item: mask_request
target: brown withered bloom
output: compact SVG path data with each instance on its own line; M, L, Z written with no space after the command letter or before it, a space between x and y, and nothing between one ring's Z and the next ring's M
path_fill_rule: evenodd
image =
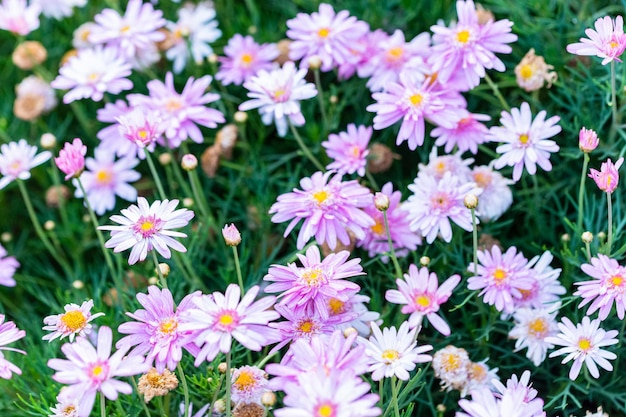
M493 21L495 18L494 14L489 10L484 8L481 4L476 4L476 14L478 19L478 23L479 25L483 25L490 21Z
M289 51L291 42L291 40L287 39L282 39L277 43L277 47L279 51L279 55L278 56L275 60L278 64L282 66L285 62L290 61L289 55Z
M39 95L28 94L20 97L16 97L13 107L13 113L18 118L27 121L31 121L40 116L43 112L45 104L45 99L43 96Z
M14 64L21 69L26 70L30 70L36 66L41 64L47 59L47 51L41 43L37 41L24 41L17 46L12 55L12 59Z
M139 378L138 387L139 393L143 395L146 403L156 396L164 396L174 389L178 386L178 380L175 374L174 374L167 369L160 375L154 367L148 373L143 375Z
M68 187L62 184L56 186L52 186L48 188L45 194L45 199L47 207L55 208L59 207L59 203L61 199L66 200L70 197L70 192Z
M260 417L264 416L264 411L265 413L264 407L258 404L254 403L239 403L233 411L232 414L233 417Z
M221 151L219 144L214 144L206 149L201 156L201 166L206 175L210 178L214 178L216 174L217 169L219 166Z
M367 169L372 173L379 173L387 171L391 166L395 159L400 159L399 155L392 152L390 148L382 144L378 143L373 143L369 148L369 152L367 164Z
M219 130L217 134L215 143L219 144L220 148L221 156L228 160L232 158L232 152L237 140L238 136L238 129L236 125L232 124L228 124Z
M550 88L553 82L557 80L558 76L556 72L552 71L555 67L547 64L542 56L535 55L534 49L530 49L519 64L515 67L515 71L517 84L527 92L538 90L547 82L547 87Z

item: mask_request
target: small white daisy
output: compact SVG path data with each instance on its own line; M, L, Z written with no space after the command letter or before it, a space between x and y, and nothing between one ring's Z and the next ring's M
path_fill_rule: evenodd
M35 146L30 146L24 138L16 142L12 142L0 145L0 173L4 176L0 180L0 189L2 189L14 180L18 179L25 180L31 177L30 170L35 167L45 162L51 158L52 154L47 150L36 155L37 149Z
M546 342L546 337L556 336L558 332L557 323L555 319L558 311L558 307L550 306L552 307L542 309L522 308L515 311L514 316L515 325L509 333L510 338L516 339L515 347L515 351L519 351L525 348L529 349L525 355L538 367L545 359L548 350L555 346L551 343Z
M90 314L94 304L92 300L88 300L79 305L73 303L65 305L64 309L64 313L45 317L43 330L52 332L42 337L43 340L51 341L57 338L61 340L65 337L69 336L69 341L73 342L75 336L86 336L91 332L92 326L90 322L96 318L105 315L102 313Z

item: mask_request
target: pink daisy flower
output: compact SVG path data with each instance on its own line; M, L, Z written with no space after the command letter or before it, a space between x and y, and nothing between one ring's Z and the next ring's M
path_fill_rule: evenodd
M121 324L118 328L119 333L130 335L122 338L116 344L116 348L127 350L134 346L129 355L147 355L146 360L151 366L153 364L161 375L166 367L173 371L182 358L182 348L195 351L195 346L187 347L190 343L191 333L180 330L181 315L186 310L194 307L193 298L200 296L200 291L187 295L176 309L171 292L167 289L160 289L155 286L150 286L147 294L138 293L136 297L139 302L144 308L131 313L125 313L136 321Z
M355 61L355 52L362 46L357 41L369 32L369 26L364 22L358 20L346 10L336 13L331 5L322 3L319 7L319 12L314 12L310 14L299 13L295 18L287 21L287 37L293 40L289 46L290 52L289 56L291 60L302 60L300 66L304 68L308 68L308 60L312 57L318 57L322 61L321 70L328 71L347 62Z
M137 200L137 190L127 183L139 180L141 176L138 172L132 169L139 164L139 160L132 156L122 157L116 161L113 152L99 147L94 150L94 158L87 158L85 163L87 170L81 174L80 179L84 188L86 193L86 197L96 214L101 215L115 207L116 201L116 195L125 200L133 202ZM75 197L85 197L81 189L77 187L75 193Z
M614 165L609 157L609 159L601 164L601 172L591 168L588 176L594 180L599 189L610 194L616 189L619 182L619 170L625 159L621 156Z
M20 36L25 36L38 28L40 24L39 17L41 10L39 4L33 2L29 5L26 0L3 0L0 4L0 29L9 31Z
M40 165L50 159L52 155L48 150L37 154L37 147L29 145L25 139L21 139L17 142L12 142L0 145L0 172L3 176L0 180L0 190L4 188L16 179L25 180L31 177L30 169Z
M598 365L602 368L608 371L612 371L613 367L609 361L618 358L615 353L602 349L604 347L617 344L619 340L615 338L619 333L617 330L606 331L598 327L601 321L599 318L591 321L588 316L584 316L580 324L574 325L567 317L563 317L558 326L560 333L555 336L546 338L546 342L563 347L551 353L549 357L554 357L562 355L568 355L560 362L564 364L572 360L575 360L569 373L569 378L574 381L579 374L584 362L592 377L597 379L599 375Z
M16 283L14 276L16 270L20 265L16 258L11 256L7 256L8 253L4 247L0 244L0 285L10 287L14 287Z
M199 366L204 361L212 361L219 352L228 353L231 349L233 337L246 348L255 351L260 351L262 347L274 342L278 339L276 331L268 327L269 322L278 318L279 314L275 311L269 309L275 304L275 297L271 296L253 302L259 291L258 285L251 288L240 301L241 291L238 285L232 284L227 287L225 294L218 292L193 298L194 308L189 308L181 316L186 322L180 324L180 331L194 331L194 342L200 349L196 356L195 366Z
M163 126L157 118L155 112L146 110L139 108L135 108L129 112L116 118L118 125L120 135L140 148L148 147L160 139L163 133Z
M298 235L297 248L301 250L313 235L318 244L327 243L332 250L336 247L337 239L347 245L351 241L347 231L351 231L357 239L363 239L365 235L365 228L375 225L373 219L360 209L371 203L373 197L368 189L360 185L355 181L342 182L339 173L329 180L333 172L329 171L325 173L317 172L310 177L303 178L300 182L301 190L295 188L293 192L280 195L270 209L268 214L274 214L271 219L273 223L280 223L291 220L284 234L285 238L302 219L305 220Z
M23 330L19 330L13 321L5 321L5 314L0 314L0 378L7 379L11 379L13 373L21 375L21 371L17 366L5 359L2 351L14 351L25 355L27 352L13 348L5 347L10 343L14 342L26 336L26 332Z
M472 182L464 182L458 177L447 171L440 181L429 175L419 175L412 184L407 187L414 193L408 199L403 208L408 213L407 217L410 221L409 228L413 231L419 231L430 245L439 234L445 242L450 242L452 238L452 229L450 220L468 232L473 230L471 212L465 206L463 202L466 195L470 193L476 195L480 194L480 189L475 188L476 184Z
M400 203L402 196L401 191L394 191L392 182L388 182L381 188L381 193L389 198L389 206L386 211L388 226L389 224L389 231L396 256L401 257L405 256L411 251L415 250L422 242L421 236L414 231L411 231L409 226L410 220L406 215L406 211L403 209L406 203ZM371 204L362 209L375 220L375 224L366 230L366 234L365 238L357 242L357 247L362 247L367 250L370 257L378 255L383 255L381 260L386 263L390 259L387 255L390 250L385 226L383 213L376 208L375 204Z
M295 263L291 263L286 266L278 265L272 265L263 279L272 283L263 290L267 293L275 293L280 292L281 304L295 310L301 309L317 311L324 320L328 319L327 303L330 298L335 298L345 302L350 295L360 289L358 285L344 279L365 274L360 264L360 258L348 260L350 251L342 251L338 253L331 253L322 260L317 246L311 246L307 249L306 255L296 254L303 266L298 268Z
M429 155L428 164L418 163L418 177L426 175L434 177L438 181L442 179L447 172L449 172L453 175L464 181L471 181L471 170L469 166L474 162L474 158L463 159L461 151L448 155L449 154L438 155L438 151L437 147L433 147Z
M511 33L512 22L507 19L496 21L490 20L483 25L479 25L475 6L472 0L457 1L456 5L458 17L458 22L449 28L443 25L435 25L430 28L434 32L432 54L429 60L432 64L432 70L437 73L440 80L445 83L454 73L463 74L465 77L463 90L469 90L478 85L485 74L485 69L493 69L502 72L506 69L502 61L494 53L509 53L513 50L508 44L517 40L517 36Z
M539 410L543 409L544 400L538 397L538 391L532 387L532 383L530 381L531 374L529 370L525 370L519 378L514 373L506 382L506 386L498 380L492 382L494 386L492 390L497 398L502 398L507 395L513 393L524 393L523 401L524 405L530 404L534 406ZM540 416L545 416L545 413L541 413Z
M293 62L288 61L282 67L269 71L261 70L242 85L248 90L247 96L251 99L239 105L239 111L245 111L257 108L265 125L270 125L274 120L279 136L285 136L289 122L295 126L301 126L306 122L300 108L300 101L314 97L318 94L314 84L306 82L305 77L308 70L304 69L298 70Z
M370 297L356 293L348 297L347 302L336 298L330 298L328 301L328 307L329 317L332 322L338 322L334 325L336 329L343 330L350 328L357 330L358 334L362 336L366 336L370 334L370 322L382 323L379 312L370 311L365 304L370 302Z
M126 356L127 350L118 350L111 356L112 338L112 332L109 327L101 326L98 332L97 348L84 338L79 338L73 343L66 343L61 348L67 359L52 359L48 361L48 366L57 371L52 377L57 382L70 385L65 390L65 394L71 397L79 398L80 407L77 415L84 416L89 415L93 407L98 390L107 398L114 401L118 399L118 393L131 394L133 390L130 384L114 379L116 377L122 377L140 374L148 371L150 367L141 356Z
M605 255L600 254L590 259L591 264L586 263L581 266L582 271L589 275L593 280L581 282L576 282L573 284L579 286L577 291L572 295L584 298L577 308L581 308L590 303L591 303L586 313L588 316L599 310L598 317L601 320L606 319L611 311L614 303L616 307L617 315L620 320L624 319L626 308L626 268L618 264L616 260L612 259Z
M203 143L204 136L198 126L199 125L211 128L217 127L217 123L225 122L224 114L217 110L204 106L219 99L219 95L206 92L212 80L211 76L207 75L195 80L192 76L188 79L182 92L178 93L174 86L173 73L167 72L164 83L159 80L152 80L148 82L149 96L137 94L128 95L129 101L132 107L145 107L145 109L154 111L161 124L166 127L164 134L167 139L166 145L172 148L177 148L182 142L188 138L197 143Z
M509 314L514 312L515 304L513 300L522 298L522 290L530 290L534 282L530 275L527 259L513 247L509 248L503 255L498 245L493 245L490 251L477 251L477 257L479 264L475 266L472 261L467 269L472 273L477 269L477 275L468 278L468 290L482 290L478 296L483 296L483 301L490 305L495 305L496 309Z
M424 142L425 123L426 119L439 126L453 128L465 115L465 111L457 107L458 93L442 88L440 84L416 74L404 72L400 74L398 82L388 83L386 92L379 92L372 95L377 102L366 107L368 111L376 113L373 126L375 130L381 130L394 124L400 120L402 121L396 141L397 146L408 139L409 149L414 150Z
M414 327L411 331L408 322L403 322L397 331L395 327L380 329L376 323L372 323L372 336L367 340L359 337L359 343L365 345L365 353L369 359L369 367L368 371L372 373L372 379L376 381L394 376L402 380L407 381L410 377L409 372L416 368L416 363L423 363L432 361L432 356L423 353L432 350L432 345L425 345L417 347L416 341L418 329Z
M513 202L513 197L512 192L509 186L515 182L506 178L489 166L477 166L471 170L471 178L482 191L479 200L479 204L476 210L477 215L481 221L492 221L497 220L500 216L506 212Z
M149 205L146 199L138 196L137 205L132 205L125 209L121 210L121 215L114 215L110 217L111 221L119 224L119 226L98 226L100 230L111 230L111 238L105 243L105 247L114 249L116 253L132 248L129 259L129 265L145 260L149 251L156 249L159 254L167 259L171 257L170 247L179 252L186 252L186 248L179 242L172 238L177 237L186 237L188 235L169 229L185 227L195 214L186 208L175 210L179 200L171 200L156 201Z
M113 103L106 103L105 106L97 111L97 120L101 122L114 124L103 128L97 133L97 137L101 142L98 148L105 149L119 157L128 157L145 159L145 147L141 147L134 141L128 139L125 135L129 131L120 124L120 119L125 120L131 117L131 120L138 120L140 116L129 116L136 110L142 114L144 118L156 122L157 119L156 112L139 107L139 108L130 107L124 100L117 100ZM150 129L147 128L154 123L146 123L146 139L153 133L156 135L156 128L160 133L157 138L161 136L163 132L160 128L161 124ZM155 148L154 143L147 145L147 150L152 152Z
M260 45L250 36L243 36L239 34L235 34L224 48L225 57L220 57L219 61L221 65L219 70L214 77L225 85L233 84L240 85L249 79L254 75L261 70L270 71L274 65L273 60L279 56L279 50L275 44L264 44Z
M514 326L508 334L509 338L516 340L515 347L516 352L521 350L527 348L526 357L533 362L535 366L538 366L545 360L548 350L554 348L553 344L546 341L546 337L556 336L558 333L558 328L556 320L556 316L558 312L558 305L547 308L536 309L534 308L522 308L516 309L513 316L514 322Z
M327 156L334 161L325 167L328 170L334 170L341 174L352 174L356 172L359 176L364 177L367 163L367 157L369 153L368 146L373 131L371 127L361 126L357 126L354 124L348 124L346 132L341 132L338 134L330 134L327 141L320 143L326 150Z
M343 315L339 316L331 316L325 321L317 311L300 310L294 311L287 306L278 304L274 309L287 321L273 322L269 324L270 327L279 331L279 343L272 349L272 353L276 352L289 343L299 339L304 339L309 340L317 336L324 334L330 334L335 330L334 325L343 321L351 320L356 317L356 313L350 316Z
M75 138L72 143L66 142L63 149L59 153L59 157L55 158L55 163L60 170L66 174L65 180L68 180L73 177L78 178L84 169L85 163L85 155L87 151L87 147L82 142L79 138Z
M619 58L626 47L626 36L623 29L623 20L622 16L617 16L614 21L609 15L596 20L594 24L595 30L590 28L584 31L588 38L581 38L580 42L567 45L567 51L572 54L590 56L596 56L603 58L602 65L604 65L615 60L622 62Z
M118 94L133 87L133 83L126 78L131 74L131 67L123 58L118 55L118 51L114 48L97 46L98 47L79 50L76 56L71 57L59 70L59 74L50 84L54 89L69 90L64 96L63 101L67 104L80 99L89 98L95 101L101 101L105 93Z
M454 289L459 283L462 278L458 275L453 275L439 286L437 275L433 272L429 272L427 268L423 267L418 270L417 265L411 264L409 267L409 273L404 275L404 280L400 279L395 280L399 290L386 290L385 299L391 303L403 305L402 310L403 314L411 314L408 323L411 328L420 328L424 317L426 317L435 329L445 336L450 336L450 328L446 322L437 313L443 303L447 302Z
M534 175L536 171L536 164L546 171L551 171L552 166L549 160L550 154L558 151L559 147L554 140L547 140L561 131L561 127L557 124L560 120L560 116L554 116L546 120L546 110L541 110L533 120L529 104L524 102L519 109L513 108L510 113L503 111L500 120L501 126L495 126L490 129L489 136L491 141L502 143L495 151L502 155L494 163L495 169L500 169L506 166L513 166L513 180L518 181L521 177L524 166L530 175Z
M45 335L41 338L50 342L58 337L61 341L64 337L69 337L69 341L73 342L76 335L81 336L86 336L90 334L92 329L91 322L95 319L105 315L101 312L93 314L90 312L94 305L93 300L88 300L83 302L80 306L76 304L71 303L64 306L64 313L45 317L43 321L45 325L42 330L52 332Z
M442 127L437 127L431 131L431 136L436 139L435 146L445 146L444 151L449 154L456 146L461 153L468 151L475 155L478 151L478 145L486 142L486 138L489 130L481 121L487 121L491 119L488 115L470 113L468 116L461 119L452 128Z
M599 140L596 131L582 127L579 133L579 148L582 152L589 153L597 148L599 144Z

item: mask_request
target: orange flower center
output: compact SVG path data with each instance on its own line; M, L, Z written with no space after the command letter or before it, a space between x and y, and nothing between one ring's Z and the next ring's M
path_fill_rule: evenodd
M82 311L78 310L74 310L66 313L61 316L60 321L64 324L66 328L73 332L76 332L83 329L87 323L87 319Z
M329 301L329 307L331 315L337 315L345 312L345 303L342 301L336 298L331 298Z

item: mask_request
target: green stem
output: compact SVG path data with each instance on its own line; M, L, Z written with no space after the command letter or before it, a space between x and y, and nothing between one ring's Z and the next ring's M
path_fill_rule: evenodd
M384 382L385 378L381 378L379 382L379 391L380 403L382 409L383 403L383 398L384 386Z
M231 355L232 345L230 350L226 355L226 363L227 367L225 375L226 389L226 397L225 401L226 405L226 417L231 417L231 390L232 386L231 379Z
M591 258L590 242L585 242L585 246L586 250L587 261L590 262Z
M387 210L383 211L383 215L385 230L388 242L390 249L390 256L392 260L395 270L397 278L402 278L402 270L399 264L393 245L392 239L390 234L387 215Z
M185 374L181 365L180 362L177 364L177 368L181 382L183 387L184 401L184 405L185 415L188 411L189 403L189 392Z
M242 275L238 254L237 246L231 246L232 248L233 255L235 264L238 281L241 291L241 292L243 298L244 291L244 287Z
M474 272L475 276L478 276L477 267L477 259L478 241L477 226L475 209L473 208L472 207L471 211L473 231L473 254Z
M612 119L613 123L612 130L614 130L618 123L618 112L616 94L616 77L615 64L615 60L612 60L610 64L611 78L611 95L612 103L611 101L612 111Z
M288 118L288 123L291 131L305 156L315 165L317 169L323 172L325 169L323 166L311 152L308 148L304 143L301 137L292 123Z
M487 73L485 73L485 77L484 77L487 83L492 90L494 94L499 101L503 108L507 110L508 111L510 111L510 107L502 95L500 91L498 86L493 82Z
M152 250L152 256L156 269L156 271L159 277L160 283L161 281L162 288L168 288L167 286L167 282L160 268L158 258L155 250Z
M147 406L145 401L141 398L140 397L140 401L143 407L145 413L147 417L151 417L150 411L149 410ZM130 378L136 393L140 392L139 391L137 383L135 380L135 377L132 377Z
M161 200L165 200L166 199L163 187L159 176L156 170L156 168L152 159L152 157L148 151L146 150L145 154L146 156L146 160L154 180Z
M100 403L101 413L101 417L106 417L105 398L104 394L101 391L100 393Z
M61 183L58 168L51 158L52 172L52 177L53 181L56 191L56 196L58 200L59 209L62 221L64 226L68 228L69 222L66 207L66 199L62 192L60 187Z
M589 162L590 158L588 153L585 152L584 155L583 167L581 175L578 197L578 209L577 228L576 230L579 237L582 233L584 211L583 207L584 203L585 185L585 181Z
M188 174L191 185L195 203L198 205L201 215L204 221L208 222L210 227L214 226L215 222L214 218L207 204L207 200L204 194L198 175L196 171L193 170L188 172Z
M372 173L368 170L366 170L366 177L370 183L372 187L376 190L379 190L380 188L377 183Z
M607 200L608 222L608 227L607 246L606 255L610 257L613 236L612 219L612 202L611 193L607 193Z
M392 390L392 402L394 410L395 417L400 417L399 409L398 404L398 390L400 383L397 379L398 378L394 375L392 378L391 382Z
M321 114L322 116L322 120L324 128L324 132L328 132L330 128L328 122L328 118L325 110L324 95L321 80L319 67L314 70L314 75L316 87L318 92L317 96Z

